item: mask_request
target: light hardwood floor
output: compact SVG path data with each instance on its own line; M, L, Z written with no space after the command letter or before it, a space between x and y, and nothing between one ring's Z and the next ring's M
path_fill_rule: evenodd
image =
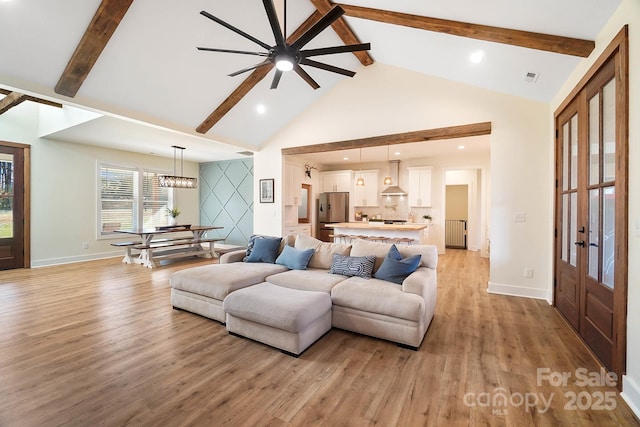
M488 262L474 253L450 250L440 258L437 313L420 349L415 352L381 340L333 329L296 359L264 345L228 334L221 323L170 308L169 274L210 260L184 261L149 270L113 259L28 270L0 271L0 426L96 426L145 425L154 426L283 425L478 426L630 426L638 424L614 387L576 385L576 368L598 373L600 367L552 307L543 301L487 294ZM538 367L572 374L565 387L536 380ZM579 410L599 404L612 409ZM534 394L538 402L528 409L521 399L534 403ZM507 397L506 405L500 405L502 395Z

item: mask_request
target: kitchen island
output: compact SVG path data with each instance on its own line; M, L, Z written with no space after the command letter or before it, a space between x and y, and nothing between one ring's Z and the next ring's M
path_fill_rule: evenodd
M429 224L421 223L387 224L383 222L372 222L354 222L326 224L325 226L334 230L334 236L343 235L348 240L359 237L368 238L376 237L383 238L390 242L400 239L409 244L428 244ZM337 236L334 240L338 241Z

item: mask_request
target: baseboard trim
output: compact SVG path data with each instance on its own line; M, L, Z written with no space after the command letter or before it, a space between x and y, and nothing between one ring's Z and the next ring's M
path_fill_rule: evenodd
M524 287L509 285L500 284L489 282L487 291L491 294L495 294L521 297L544 300L548 301L548 291L544 289L536 289Z
M627 375L623 375L623 384L622 391L620 395L634 413L637 418L640 419L640 386L631 378Z
M64 257L58 258L43 259L39 260L32 260L31 265L32 268L44 267L56 265L70 264L73 263L90 261L104 259L118 257L122 258L122 253L118 252L106 253L91 254L79 256Z

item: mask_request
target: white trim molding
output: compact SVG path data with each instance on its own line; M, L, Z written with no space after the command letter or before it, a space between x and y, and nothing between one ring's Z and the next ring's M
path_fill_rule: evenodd
M634 413L636 417L640 418L640 386L632 378L627 375L623 375L623 390L620 395L628 405Z
M523 297L528 298L539 299L549 301L548 290L544 289L536 289L525 287L493 283L494 282L489 282L487 291L491 294L495 294L511 296Z

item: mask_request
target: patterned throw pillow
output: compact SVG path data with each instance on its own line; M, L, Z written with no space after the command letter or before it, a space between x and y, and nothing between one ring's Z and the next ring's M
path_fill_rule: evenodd
M375 260L375 256L371 255L359 257L353 257L336 254L334 254L331 268L329 272L333 274L337 274L347 276L359 276L367 279L371 278Z

